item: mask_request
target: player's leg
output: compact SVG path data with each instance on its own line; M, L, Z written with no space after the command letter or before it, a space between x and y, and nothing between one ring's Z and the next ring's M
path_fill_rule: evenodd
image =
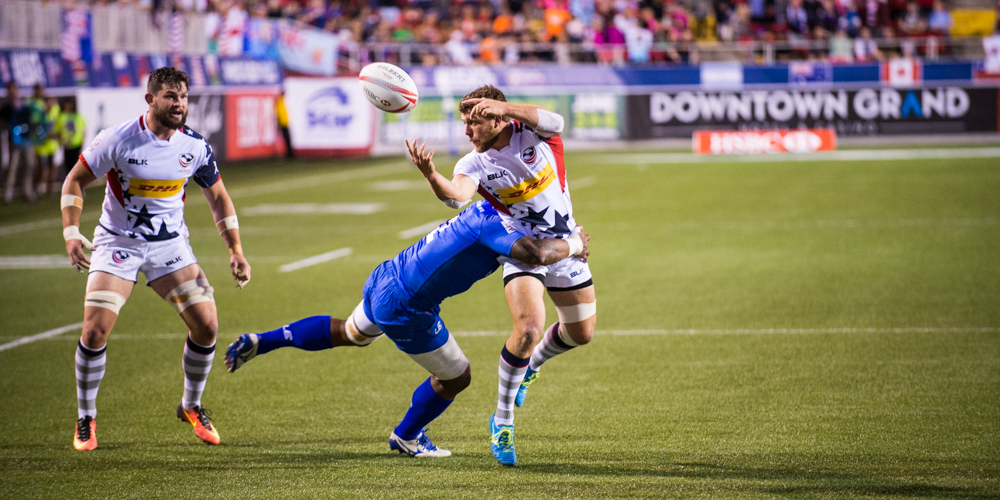
M74 448L81 451L88 451L97 448L96 427L96 397L106 369L106 346L109 335L117 319L122 306L130 295L134 282L100 271L95 271L89 274L84 306L84 318L81 338L78 344L75 357L78 404L78 417L74 438Z
M189 330L182 353L182 366L184 374L184 392L176 412L177 418L192 425L196 436L209 444L219 444L220 438L217 430L211 422L208 412L200 403L214 359L218 326L216 306L214 300L214 290L209 283L205 274L197 264L192 264L175 271L157 276L159 269L145 270L151 288L173 307L179 314Z

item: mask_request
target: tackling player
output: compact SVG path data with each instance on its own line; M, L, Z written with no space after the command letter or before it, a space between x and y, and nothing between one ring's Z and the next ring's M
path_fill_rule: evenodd
M426 143L418 149L416 141L407 144L412 159L426 179L435 195L448 206L458 209L478 193L500 212L505 221L518 225L523 233L542 238L570 238L576 228L566 176L561 137L564 121L560 115L536 106L510 104L500 90L492 86L483 86L464 96L459 108L467 135L476 149L457 162L451 181L439 173L432 162L433 150L425 155ZM515 257L503 260L505 294L513 322L513 332L500 353L497 411L490 420L491 451L500 464L515 466L513 407L522 405L529 385L534 382L543 363L557 355L591 341L596 323L596 296L588 263L576 258L541 266L521 261ZM555 306L560 320L545 328L544 293L546 289Z
M448 457L452 452L436 447L425 434L426 426L445 411L459 392L469 386L472 377L469 362L439 316L441 303L448 297L463 293L477 281L489 275L499 267L497 258L502 255L538 265L551 264L570 256L579 255L582 262L588 257L588 236L583 231L565 240L542 240L525 236L510 224L503 222L495 210L484 201L480 201L436 229L392 259L381 264L371 273L363 288L363 300L345 320L326 316L309 317L262 334L243 334L226 351L226 364L231 373L254 357L282 347L293 347L313 351L342 346L366 346L378 339L384 332L397 347L432 374L413 394L410 407L401 422L389 435L390 449L416 457Z
M96 395L105 372L107 339L141 271L152 289L174 307L190 330L183 350L184 392L176 411L177 418L192 425L196 436L209 444L219 444L220 437L200 401L214 356L217 321L213 290L192 251L183 214L186 185L191 177L202 189L222 237L231 254L230 268L241 289L249 280L251 268L242 253L235 209L220 177L213 150L206 140L185 125L188 108L188 74L170 67L156 69L149 77L146 96L149 112L100 133L89 148L85 150L63 184L61 206L66 248L70 261L81 273L89 269L82 335L76 351L78 414L73 447L78 450L96 449ZM108 178L103 210L92 244L79 231L85 186L106 174ZM92 260L84 253L83 248L93 249Z

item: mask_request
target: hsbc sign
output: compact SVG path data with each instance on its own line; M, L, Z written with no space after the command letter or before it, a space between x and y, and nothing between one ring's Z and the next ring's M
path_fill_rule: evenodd
M723 92L689 91L651 94L647 96L628 96L627 101L626 132L629 139L665 137L690 137L693 131L704 129L756 130L765 129L833 128L839 135L871 135L899 133L941 133L997 130L997 88L928 87L915 89L871 88L855 90L801 90L793 89Z

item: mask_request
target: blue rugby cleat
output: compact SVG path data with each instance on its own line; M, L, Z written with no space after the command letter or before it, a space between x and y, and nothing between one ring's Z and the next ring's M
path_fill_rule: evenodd
M259 338L257 334L243 334L227 348L225 356L225 364L229 372L234 372L251 359L257 355L258 344Z
M519 407L523 406L526 396L527 389L539 377L539 373L528 367L523 380L519 388L515 398L515 406Z
M511 467L515 465L517 460L516 453L514 447L514 425L495 425L495 413L489 421L491 436L491 451L493 455L500 464L506 466Z
M446 457L451 456L451 451L437 448L430 440L426 433L424 428L414 440L404 440L397 436L394 431L390 434L389 445L391 450L395 450L402 454L405 453L412 457L422 458L425 457Z

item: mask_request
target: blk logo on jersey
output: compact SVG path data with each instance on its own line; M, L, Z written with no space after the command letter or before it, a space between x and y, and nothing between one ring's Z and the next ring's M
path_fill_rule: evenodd
M193 155L188 153L184 153L179 156L179 162L182 168L189 168L194 159Z
M144 165L142 166L148 165L148 160L146 159L140 159L128 158L127 160L127 164L134 165Z
M120 264L130 258L130 255L126 252L121 250L117 250L113 252L112 257L113 261Z
M534 164L536 157L536 152L534 146L530 146L521 153L521 158L525 163L530 164Z
M498 179L503 177L509 175L509 172L505 170L502 170L498 173L488 174L487 179L488 181Z

